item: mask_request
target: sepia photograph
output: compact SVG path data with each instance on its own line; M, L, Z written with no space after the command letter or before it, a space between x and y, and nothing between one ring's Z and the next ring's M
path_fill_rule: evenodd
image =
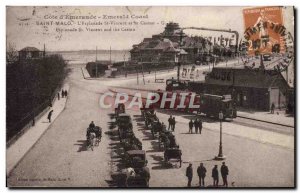
M295 43L296 29L295 18L296 8L292 6L93 6L24 6L7 5L6 10L6 78L6 127L6 187L10 189L19 188L47 188L146 189L230 189L253 188L296 188L296 133L295 128L296 102Z

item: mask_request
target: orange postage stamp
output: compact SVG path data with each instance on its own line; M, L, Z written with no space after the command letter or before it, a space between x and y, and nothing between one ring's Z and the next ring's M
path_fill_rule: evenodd
M244 37L248 42L248 54L253 55L273 53L281 53L285 52L285 45L284 38L286 31L283 23L282 8L283 7L278 6L274 7L267 7L247 8L243 10L245 31L244 32Z

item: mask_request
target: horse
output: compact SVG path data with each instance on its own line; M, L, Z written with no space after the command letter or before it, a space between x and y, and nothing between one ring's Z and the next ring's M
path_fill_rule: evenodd
M88 136L88 147L89 149L90 147L93 152L93 148L96 144L96 136L95 132L90 132Z
M122 168L121 173L125 175L125 185L124 183L125 187L128 187L128 180L129 178L133 178L136 177L136 173L134 169L130 167L128 168L123 169Z

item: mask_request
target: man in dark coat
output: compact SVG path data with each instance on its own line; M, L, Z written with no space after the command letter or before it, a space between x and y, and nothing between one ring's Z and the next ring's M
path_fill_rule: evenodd
M192 120L192 118L189 123L189 133L192 133L193 126L194 124Z
M169 131L171 127L172 130L172 116L171 114L168 120L169 126L168 125L168 129Z
M65 97L69 96L68 95L68 91L66 89L65 91Z
M199 184L200 188L202 186L204 187L205 186L205 182L204 179L206 175L206 169L203 165L203 163L200 163L200 165L197 169L197 171L199 178Z
M275 104L273 102L271 105L271 114L274 114Z
M63 94L65 94L63 89L62 88L61 95L63 99L65 95Z
M202 122L200 118L199 123L199 132L201 135L202 129Z
M225 165L225 162L223 162L221 168L221 173L223 181L223 186L229 187L228 186L227 177L229 173L228 167Z
M89 125L90 128L94 128L95 126L94 122L92 120L91 123Z
M192 164L190 163L186 170L186 175L188 179L188 183L187 186L190 187L191 187L191 184L193 176L193 171Z
M47 118L48 118L50 124L51 120L51 119L53 111L52 109L48 114Z
M219 178L217 166L216 164L212 170L213 185L214 186L218 186Z
M198 119L197 118L194 122L195 129L195 133L198 133L199 123Z
M172 119L172 131L175 131L175 127L176 123L175 118L174 116Z

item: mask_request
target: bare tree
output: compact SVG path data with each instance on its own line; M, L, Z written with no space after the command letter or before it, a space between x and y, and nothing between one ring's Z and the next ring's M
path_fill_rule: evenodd
M16 44L12 42L9 42L7 46L6 55L7 64L8 63L13 62L17 60L18 60L18 51L16 49Z

